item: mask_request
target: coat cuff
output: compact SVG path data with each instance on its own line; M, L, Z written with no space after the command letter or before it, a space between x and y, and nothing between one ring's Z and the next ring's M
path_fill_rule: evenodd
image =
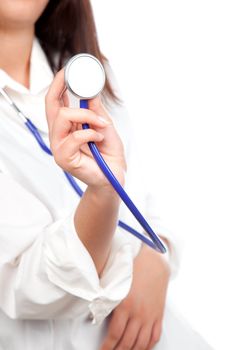
M122 233L120 228L117 228L112 241L111 252L100 279L91 256L79 238L74 225L74 220L75 208L68 216L55 222L48 228L44 242L44 257L46 272L49 280L54 284L65 291L77 297L89 302L88 306L92 315L93 323L101 323L108 314L125 298L129 291L132 282L133 262L133 250L131 244Z

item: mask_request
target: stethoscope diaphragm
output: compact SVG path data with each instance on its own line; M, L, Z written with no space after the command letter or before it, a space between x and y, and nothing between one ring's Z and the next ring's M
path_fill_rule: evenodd
M104 69L100 61L95 57L91 55L86 53L82 53L74 56L68 61L65 67L65 80L66 86L71 93L80 98L86 100L93 98L99 94L100 94L104 87L106 78Z

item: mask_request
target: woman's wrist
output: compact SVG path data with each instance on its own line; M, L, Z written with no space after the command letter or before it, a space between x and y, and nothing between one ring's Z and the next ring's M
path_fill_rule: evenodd
M116 191L108 180L106 178L106 182L100 185L88 185L88 190L93 193L95 193L99 195L101 194L104 196L118 196L117 192ZM116 177L121 186L124 187L125 183L125 174L123 171L122 173L117 175Z
M88 186L85 192L85 194L89 199L91 203L99 208L105 208L109 210L111 207L112 209L116 206L118 207L120 203L120 198L119 196L113 187L109 184L110 185L100 186Z

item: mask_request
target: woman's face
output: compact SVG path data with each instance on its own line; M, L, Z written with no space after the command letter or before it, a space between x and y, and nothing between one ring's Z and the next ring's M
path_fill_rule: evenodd
M0 28L4 29L5 28L16 28L25 27L29 25L33 25L35 23L42 13L49 1L50 0L0 0Z

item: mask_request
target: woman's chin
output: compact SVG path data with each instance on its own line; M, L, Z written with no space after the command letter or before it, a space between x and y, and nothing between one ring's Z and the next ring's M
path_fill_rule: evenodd
M36 21L44 10L50 0L5 0L0 2L0 28L2 23L6 28L6 24L11 27L20 27L35 23Z

